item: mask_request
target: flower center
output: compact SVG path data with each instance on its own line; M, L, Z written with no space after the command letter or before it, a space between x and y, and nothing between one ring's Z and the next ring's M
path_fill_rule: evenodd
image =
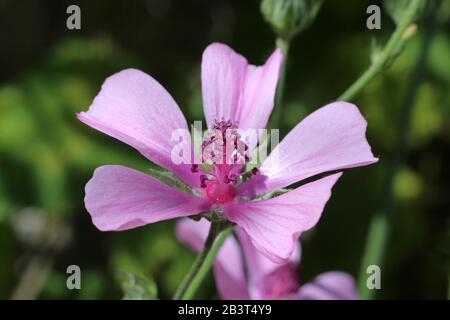
M297 267L293 264L287 264L278 268L263 279L264 283L261 284L262 290L263 299L287 299L296 293L299 287L299 281L297 273Z
M208 183L206 188L206 193L209 199L214 203L222 204L227 202L233 200L235 195L235 187L229 184L213 182L214 183Z
M241 182L242 178L247 175L254 175L258 174L258 169L254 168L249 172L240 173L241 170L250 159L248 154L249 150L247 143L243 142L235 124L230 121L223 120L219 121L216 120L213 127L206 136L202 144L201 165L195 164L191 167L191 172L200 172L200 187L205 190L205 194L212 203L222 204L233 200L236 194L235 189L236 185Z

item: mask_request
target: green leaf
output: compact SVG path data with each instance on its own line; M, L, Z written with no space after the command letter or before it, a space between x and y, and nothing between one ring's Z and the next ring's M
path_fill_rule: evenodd
M397 25L402 21L409 5L411 1L409 0L383 0L383 7L388 13ZM413 22L417 21L424 13L426 9L428 0L423 0L420 4L418 9L413 19Z
M292 190L293 189L286 188L282 188L284 189L278 189L270 192L262 196L260 199L265 200L280 196Z
M129 272L121 272L119 275L119 280L121 284L122 289L124 293L123 300L157 300L157 288L156 283L152 280L143 276L137 275L133 273Z
M191 188L170 171L160 169L160 170L153 168L149 168L149 174L155 178L168 185L172 187L174 187L182 191L190 193L191 192Z

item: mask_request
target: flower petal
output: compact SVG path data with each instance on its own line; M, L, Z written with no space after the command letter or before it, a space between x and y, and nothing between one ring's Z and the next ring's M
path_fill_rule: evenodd
M284 187L301 180L324 172L367 165L379 161L373 155L365 136L367 123L355 105L344 102L336 102L327 105L312 113L296 126L280 143L263 163L260 169L262 173L267 176L264 186L259 192L272 190Z
M239 128L261 129L265 128L273 108L277 84L279 77L279 73L283 58L280 50L276 49L263 66L258 66L248 65L244 90L244 97L241 105L238 111L239 121Z
M281 52L278 48L267 61L264 66L249 65L245 58L224 44L218 43L213 43L204 50L202 62L202 91L205 117L209 128L213 126L215 120L231 120L237 124L240 129L264 129L274 105L274 99L282 58Z
M358 300L359 298L356 288L355 282L352 276L344 272L336 271L329 271L331 272L322 273L311 281L301 286L298 292L298 298L306 300Z
M330 196L332 187L341 175L340 172L301 186L285 194L268 200L234 203L225 206L225 211L229 219L237 224L246 232L254 246L269 259L276 263L283 263L287 262L293 251L295 242L301 233L311 228L318 222L324 207Z
M245 300L249 299L248 295L243 262L238 244L234 237L230 236L225 240L217 255L214 264L214 271L217 288L221 297L228 300L234 299L237 300ZM176 225L176 234L178 239L186 244L196 252L200 252L207 237L210 224L205 218L198 221L194 221L190 219L183 219Z
M87 111L78 114L78 119L88 125L133 147L150 160L161 166L173 171L188 184L195 185L198 180L189 170L190 166L183 164L176 165L171 159L171 152L178 141L172 141L172 135L175 129L185 129L190 143L190 136L185 118L176 103L170 95L155 79L141 71L134 69L126 69L111 76L105 80L100 91Z
M266 277L284 264L275 263L268 258L255 248L245 231L241 228L237 226L236 231L240 243L242 247L246 263L249 280L248 282L249 292L252 299L261 299L265 292L260 292L261 286L260 284L264 282ZM287 262L296 266L300 264L301 251L300 242L295 241L293 251Z
M85 205L92 218L94 224L100 231L119 231L134 228L158 221L196 214L206 210L207 206L204 199L174 189L164 184L152 177L138 171L117 165L107 165L96 169L92 178L86 185Z

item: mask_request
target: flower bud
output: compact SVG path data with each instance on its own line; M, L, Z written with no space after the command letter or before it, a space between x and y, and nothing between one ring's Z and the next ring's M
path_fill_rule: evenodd
M323 0L261 0L261 11L264 18L272 27L274 29L278 36L284 39L290 39L296 34L309 26L315 18L319 10Z

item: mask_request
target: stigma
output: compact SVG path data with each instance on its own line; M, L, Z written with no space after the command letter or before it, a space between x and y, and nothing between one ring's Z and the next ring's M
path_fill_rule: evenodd
M226 121L222 119L220 122L216 120L212 128L208 132L201 146L201 164L193 164L191 168L191 172L199 173L200 186L212 204L223 204L234 200L236 195L236 186L242 182L244 178L259 173L258 169L254 168L247 172L240 172L250 160L248 144L243 141L237 129L237 125L230 120Z

